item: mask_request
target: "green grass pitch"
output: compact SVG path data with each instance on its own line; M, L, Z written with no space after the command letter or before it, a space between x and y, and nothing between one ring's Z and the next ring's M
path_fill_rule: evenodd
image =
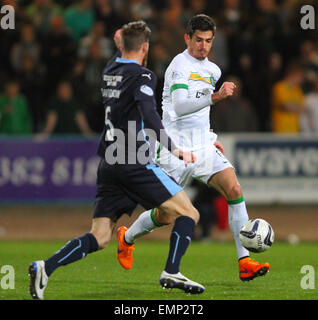
M312 300L318 299L318 282L314 289L301 289L301 279L306 275L301 273L302 266L307 265L313 266L316 272L316 282L318 271L318 259L316 243L304 243L293 246L286 243L275 243L271 249L264 253L250 255L258 261L271 263L271 270L266 276L257 278L249 282L242 282L238 277L238 266L234 244L225 242L219 243L204 244L197 242L192 243L182 261L181 272L188 277L203 284L207 290L202 295L187 295L179 290L163 290L159 284L159 277L165 263L168 250L168 242L144 241L139 241L134 252L134 267L129 271L122 269L116 259L116 243L112 241L106 249L90 255L78 262L58 269L51 277L45 293L45 299L72 299L141 300L214 300L246 299L251 300ZM49 241L45 242L19 242L1 241L0 246L0 268L5 265L13 265L15 272L15 289L6 289L0 288L0 300L31 299L28 290L29 279L27 275L27 269L30 262L34 260L47 258L63 246L64 242ZM0 285L3 277L6 273L0 273Z

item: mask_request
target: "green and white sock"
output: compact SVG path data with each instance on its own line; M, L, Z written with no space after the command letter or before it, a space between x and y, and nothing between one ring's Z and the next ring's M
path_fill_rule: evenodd
M245 248L242 245L239 239L239 234L240 230L244 224L248 221L249 217L246 208L246 206L243 195L242 197L232 200L228 200L228 217L230 229L233 235L236 247L238 258L239 259L243 257L249 256L249 251Z
M154 216L154 209L151 209L141 214L130 227L126 232L125 235L125 241L130 244L134 243L136 239L151 232L157 227L161 227L162 225L156 221L155 217Z

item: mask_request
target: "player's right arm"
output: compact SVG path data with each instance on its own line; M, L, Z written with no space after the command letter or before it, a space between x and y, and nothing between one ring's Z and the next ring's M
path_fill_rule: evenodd
M169 78L169 83L171 98L172 105L176 114L179 116L182 116L194 113L200 110L226 98L233 95L234 91L236 87L234 83L230 82L224 82L219 91L214 93L212 89L208 87L202 90L200 97L190 97L188 91L189 85L188 83L189 79L189 75L187 71L182 71L180 65L175 65L173 69L170 72Z
M206 92L202 97L198 98L193 98L189 97L186 87L180 87L176 89L171 92L172 104L177 115L182 116L189 114L194 113L206 107L214 104L228 97L233 95L236 85L231 82L224 82L221 87L219 91L211 94L211 93L207 87Z

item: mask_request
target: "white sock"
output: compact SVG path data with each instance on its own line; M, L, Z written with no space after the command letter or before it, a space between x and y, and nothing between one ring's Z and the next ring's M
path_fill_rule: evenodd
M236 203L235 204L236 200L232 201L228 201L228 217L230 229L233 235L236 247L238 258L239 259L246 256L249 256L249 251L245 248L242 245L239 239L239 233L242 226L247 222L249 218L247 213L246 206L245 202L243 197L237 200L241 200L240 202Z
M154 209L151 209L141 214L130 227L126 232L125 235L125 241L130 244L134 243L136 239L142 236L151 232L154 228L162 226L155 220L153 213L154 213Z

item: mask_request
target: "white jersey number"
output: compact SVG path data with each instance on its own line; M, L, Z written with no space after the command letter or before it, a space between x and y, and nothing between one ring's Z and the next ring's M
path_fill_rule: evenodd
M106 129L105 140L108 141L114 141L113 130L114 132L114 127L111 121L108 117L109 116L111 111L111 107L109 106L107 106L105 110L105 121Z

